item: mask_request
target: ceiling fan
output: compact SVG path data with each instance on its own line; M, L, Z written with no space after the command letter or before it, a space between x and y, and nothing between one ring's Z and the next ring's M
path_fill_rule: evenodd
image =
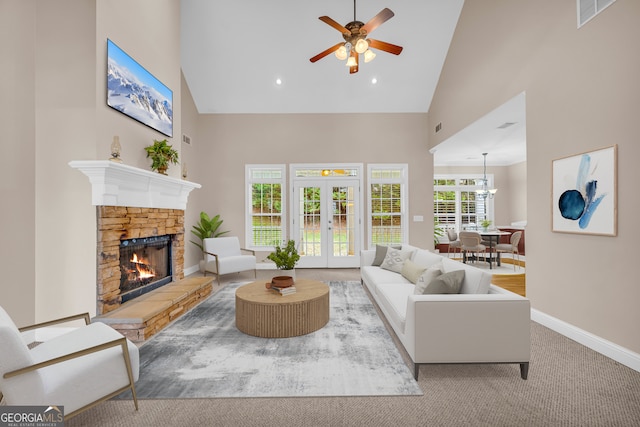
M342 33L345 42L338 43L313 57L309 60L313 63L334 52L337 58L341 60L347 59L347 65L351 74L357 73L359 66L359 55L363 53L365 62L371 61L376 55L370 48L377 49L397 55L401 53L403 48L400 46L368 38L367 37L373 30L394 16L393 12L387 8L384 9L366 23L356 20L356 0L354 0L354 20L343 26L328 16L321 16L319 19Z

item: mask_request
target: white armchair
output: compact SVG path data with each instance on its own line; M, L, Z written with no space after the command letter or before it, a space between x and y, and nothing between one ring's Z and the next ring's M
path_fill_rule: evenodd
M256 262L255 251L247 249L241 248L238 237L233 236L231 237L226 237L208 238L204 239L204 248L206 256L205 271L205 277L208 271L217 275L218 284L220 284L220 276L226 274L251 270L254 270L254 279L256 276ZM250 254L242 254L247 251Z
M7 405L64 405L65 420L127 390L131 390L136 411L138 406L134 383L139 377L139 357L138 348L118 332L105 324L99 322L90 324L88 313L68 317L21 328L17 327L4 309L0 306L0 340L2 347L0 354L0 391ZM30 349L25 341L23 332L70 321L84 318L86 325L69 331L41 343Z

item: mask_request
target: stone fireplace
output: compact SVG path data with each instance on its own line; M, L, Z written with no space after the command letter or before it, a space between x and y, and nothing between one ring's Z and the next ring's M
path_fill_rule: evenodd
M96 314L101 315L117 309L124 302L171 282L184 278L184 216L188 194L195 188L200 188L199 184L181 180L111 161L71 161L70 166L83 172L89 179L92 185L92 204L96 206L97 224L97 265ZM136 257L145 260L133 259L133 253L128 253L127 248L134 244L140 245ZM166 253L158 254L160 246L166 246ZM137 267L153 271L139 272ZM157 275L165 276L155 281ZM148 265L164 263L168 265ZM121 260L123 252L125 259Z
M127 288L126 271L126 265L131 262L131 258L121 260L121 247L126 242L144 243L159 237L168 238L171 254L168 269L171 273L168 280L155 284L160 286L174 280L178 280L184 277L183 267L184 263L184 211L176 209L146 208L110 206L97 206L97 315L103 314L116 309L124 302L142 294L140 286L135 289L123 289L123 285ZM150 285L152 281L139 280L142 285ZM147 292L158 287L149 286ZM135 253L139 258L144 256L140 253Z

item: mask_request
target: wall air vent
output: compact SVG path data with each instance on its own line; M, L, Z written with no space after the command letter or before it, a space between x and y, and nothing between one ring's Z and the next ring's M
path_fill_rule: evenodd
M578 29L587 22L593 18L607 7L617 0L577 0L577 7Z
M191 145L191 139L188 135L184 134L182 136L182 141L186 144Z

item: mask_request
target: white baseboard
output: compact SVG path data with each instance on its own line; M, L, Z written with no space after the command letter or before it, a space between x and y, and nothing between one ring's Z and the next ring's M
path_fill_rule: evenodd
M195 265L184 269L184 275L185 277L195 273L199 271L199 265Z
M536 322L577 342L636 371L640 372L640 354L634 352L630 350L581 329L547 314L531 308L531 319Z

